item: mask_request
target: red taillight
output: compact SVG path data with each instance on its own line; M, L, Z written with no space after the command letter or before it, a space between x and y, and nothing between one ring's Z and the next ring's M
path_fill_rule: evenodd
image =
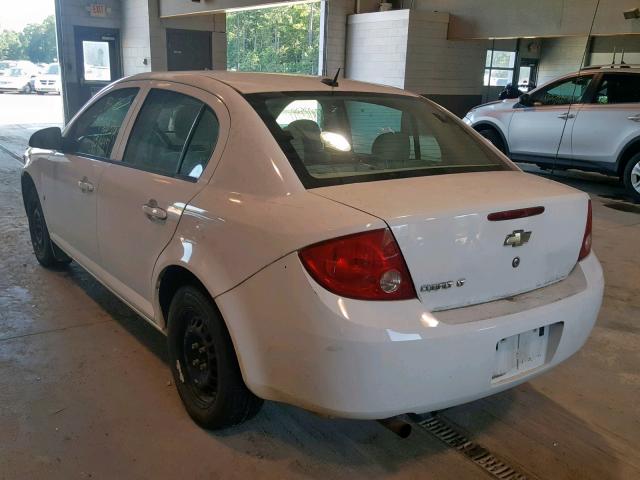
M586 224L585 231L580 252L578 260L579 261L583 259L589 255L591 251L592 241L592 206L590 198L588 204L588 208Z
M412 281L403 257L393 235L389 229L380 229L337 238L315 244L300 250L299 256L308 273L322 286L333 293L345 297L364 300L395 300L416 298L416 295Z

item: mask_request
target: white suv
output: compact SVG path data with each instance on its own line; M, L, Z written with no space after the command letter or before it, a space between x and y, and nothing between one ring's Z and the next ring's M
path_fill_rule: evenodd
M543 168L565 169L570 168L605 173L621 177L628 192L635 200L640 201L640 69L626 65L595 67L565 76L548 83L517 99L492 102L474 108L464 118L465 123L472 126L514 161L534 163Z

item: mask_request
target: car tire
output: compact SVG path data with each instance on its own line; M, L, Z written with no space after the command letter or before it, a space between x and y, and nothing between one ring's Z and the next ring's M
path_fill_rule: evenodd
M54 244L50 237L42 208L37 194L34 189L29 189L25 194L25 206L28 220L30 236L34 253L39 263L44 267L52 269L57 269L67 266L72 260L67 255Z
M196 286L183 286L175 293L170 305L168 317L168 346L170 365L178 392L188 413L197 424L206 429L216 430L239 424L256 415L262 406L263 400L255 396L246 386L243 380L233 344L223 319L208 294Z
M630 197L636 202L640 202L640 152L634 155L626 164L623 174L623 182L626 190Z
M30 83L28 83L22 88L21 93L27 94L31 94L32 92L32 88Z
M45 93L46 92L36 91L37 95L45 95Z
M502 138L498 132L494 129L489 127L481 127L477 129L478 133L484 137L488 140L499 150L506 155L506 147Z

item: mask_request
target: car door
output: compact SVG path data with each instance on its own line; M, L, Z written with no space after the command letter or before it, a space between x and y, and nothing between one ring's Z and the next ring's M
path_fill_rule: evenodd
M574 165L586 167L591 166L615 170L619 152L630 141L640 135L640 74L617 72L610 72L603 74L600 82L589 102L584 104L577 115L572 136L572 152Z
M225 105L216 97L196 88L165 82L151 82L148 92L127 132L126 141L121 144L118 161L109 164L103 175L98 203L98 235L102 267L110 278L111 287L147 318L153 318L151 279L155 262L174 234L184 208L189 202L208 182L220 156L229 130L229 117Z
M97 204L96 199L99 192L103 172L110 159L128 113L139 91L137 87L123 87L112 90L99 98L85 109L64 132L63 152L53 152L49 157L49 167L45 172L46 178L44 182L45 212L52 239L77 260L92 270L92 262L97 262L98 256L96 210Z
M554 162L556 157L570 159L571 153L570 135L564 133L571 131L576 111L592 80L593 75L581 75L559 80L532 93L530 99L532 106L516 108L509 125L508 143L511 156L515 160L533 160L543 162Z

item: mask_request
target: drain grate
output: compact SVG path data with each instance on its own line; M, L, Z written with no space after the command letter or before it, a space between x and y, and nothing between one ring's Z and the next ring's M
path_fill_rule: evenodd
M527 476L494 455L490 451L470 440L464 435L457 431L450 425L435 415L422 416L414 415L413 418L419 425L447 445L457 450L478 465L495 478L502 480L528 480Z

